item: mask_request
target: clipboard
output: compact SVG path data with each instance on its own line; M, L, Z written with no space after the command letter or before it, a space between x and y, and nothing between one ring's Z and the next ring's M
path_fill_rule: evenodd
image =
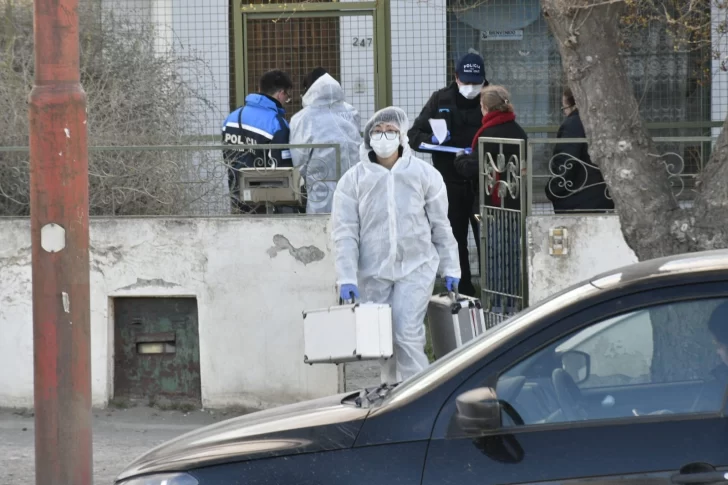
M419 148L423 150L432 151L436 151L455 154L460 152L464 152L465 148L452 147L450 146L436 145L422 142L419 147Z

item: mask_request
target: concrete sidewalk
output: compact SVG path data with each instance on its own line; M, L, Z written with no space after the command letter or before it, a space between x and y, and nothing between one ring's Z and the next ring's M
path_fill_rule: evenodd
M186 414L179 411L163 411L146 407L137 407L126 409L114 409L94 410L93 439L94 485L111 485L119 472L131 461L154 446L199 427L242 414L242 411L195 411ZM0 485L35 485L34 466L34 419L31 413L8 410L0 410Z

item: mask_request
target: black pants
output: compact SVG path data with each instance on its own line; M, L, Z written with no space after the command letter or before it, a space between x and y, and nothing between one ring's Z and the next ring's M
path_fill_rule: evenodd
M479 225L473 214L473 209L475 202L475 194L470 183L466 182L446 182L449 207L448 218L452 227L453 233L458 245L459 258L461 273L461 280L459 286L459 292L465 295L477 297L475 288L472 283L472 279L468 247L468 229L472 224L478 254L480 253L479 240Z

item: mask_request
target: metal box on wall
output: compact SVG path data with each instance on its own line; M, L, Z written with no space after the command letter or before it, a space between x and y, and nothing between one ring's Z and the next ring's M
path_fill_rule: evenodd
M263 203L299 205L303 203L301 174L297 168L241 168L240 173L240 200L245 203Z
M193 298L114 298L115 351L114 362L114 398L120 398L153 400L160 397L201 403L201 390L197 301Z

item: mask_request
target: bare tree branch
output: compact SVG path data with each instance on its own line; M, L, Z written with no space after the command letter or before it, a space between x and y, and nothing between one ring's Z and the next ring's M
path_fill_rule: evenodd
M80 4L81 69L82 83L87 93L89 141L91 145L123 146L138 145L170 145L188 135L206 131L211 123L217 124L221 111L202 96L201 81L209 73L209 68L197 53L178 44L160 46L158 28L149 19L148 12L131 12L121 16L100 7L100 1L90 0ZM178 153L170 152L96 151L89 154L91 215L132 214L150 215L180 213L191 200L199 199L201 193L217 191L224 182L224 168L221 154L216 152ZM0 0L0 8L6 15L0 26L0 147L28 145L27 95L32 87L34 66L32 1ZM29 198L27 153L0 151L0 215L27 215ZM198 178L199 183L191 187L188 180L196 165L216 164L221 167L205 170L216 177Z

